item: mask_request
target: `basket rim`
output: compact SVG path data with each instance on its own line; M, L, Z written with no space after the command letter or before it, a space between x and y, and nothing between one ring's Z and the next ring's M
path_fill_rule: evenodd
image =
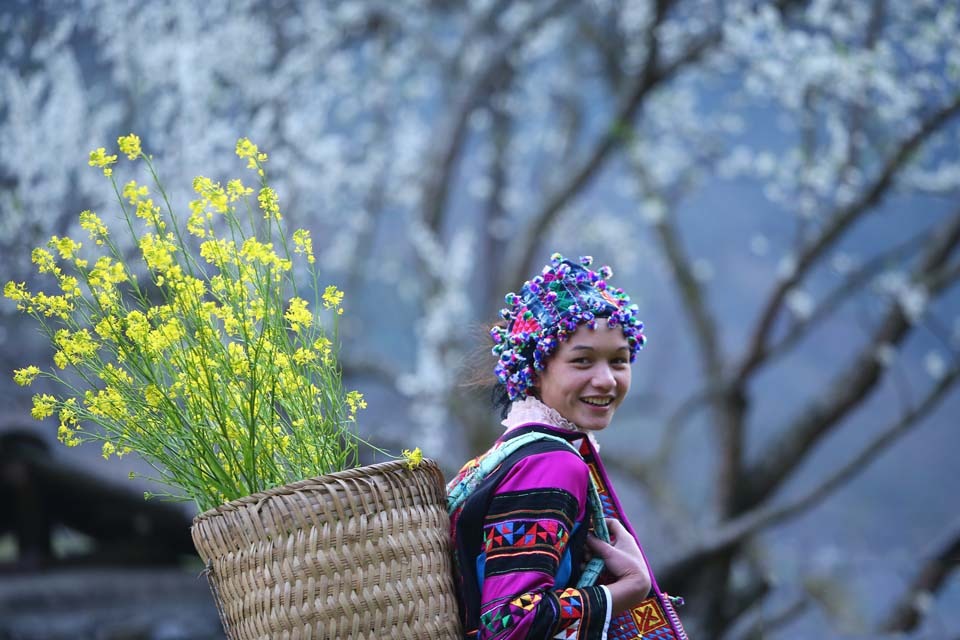
M389 472L401 470L411 471L428 470L438 473L442 473L436 461L426 457L415 467L411 467L407 460L395 460L360 466L345 470L308 478L273 487L244 496L221 504L196 515L193 520L194 525L223 514L233 512L272 497L292 494L304 489L333 481L354 479Z

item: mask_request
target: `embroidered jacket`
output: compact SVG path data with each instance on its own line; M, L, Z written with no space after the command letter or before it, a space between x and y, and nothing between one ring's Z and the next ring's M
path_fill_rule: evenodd
M582 640L605 638L611 615L611 597L604 585L575 589L581 568L587 532L591 525L586 504L591 472L584 460L560 442L538 441L524 446L508 457L481 483L451 519L465 633L469 639L573 638ZM577 445L585 434L550 425L534 424L511 425L500 441L520 436L533 430L559 436ZM473 460L463 467L462 475L475 464Z

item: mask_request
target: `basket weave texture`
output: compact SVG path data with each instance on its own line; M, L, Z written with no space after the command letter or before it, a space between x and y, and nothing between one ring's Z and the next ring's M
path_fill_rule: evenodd
M442 472L433 461L427 460L411 471L403 461L377 464L288 484L223 504L196 517L192 529L193 542L208 568L208 576L228 636L233 640L300 639L337 638L355 640L394 638L449 640L462 637L451 570L449 527Z

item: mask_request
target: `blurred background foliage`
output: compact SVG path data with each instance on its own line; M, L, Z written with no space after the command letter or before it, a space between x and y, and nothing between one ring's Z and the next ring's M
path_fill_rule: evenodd
M634 390L600 442L663 587L687 598L683 616L694 638L960 638L957 380L960 339L960 153L960 4L955 0L560 0L226 1L5 0L0 12L0 275L31 284L30 251L53 235L75 235L78 211L92 208L109 222L119 215L98 171L85 165L88 152L135 131L154 157L174 205L185 211L193 176L238 177L232 146L245 135L270 154L271 180L291 225L311 228L323 274L348 292L342 326L344 375L370 400L360 428L392 451L419 446L451 473L500 431L485 388L463 384L491 366L484 329L495 318L503 296L536 272L552 252L595 256L639 304L650 341L634 367ZM54 443L56 424L29 424L30 394L2 376L0 495L3 499L0 637L199 637L216 632L216 614L194 579L168 589L170 600L137 600L136 589L108 587L145 564L164 565L191 553L180 535L193 512L122 502L144 489L125 479L137 461L102 461L97 451L67 450ZM0 307L0 371L51 361L39 332L6 301ZM119 598L132 604L122 615L99 605ZM81 578L61 583L67 565Z

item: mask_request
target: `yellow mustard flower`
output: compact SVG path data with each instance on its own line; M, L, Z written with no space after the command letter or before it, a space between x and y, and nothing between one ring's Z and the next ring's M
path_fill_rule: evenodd
M94 356L98 350L99 346L87 329L83 328L72 333L67 329L60 329L54 335L53 343L59 348L64 359L57 363L59 367L64 361L70 364L77 364Z
M194 191L201 195L204 202L209 204L214 210L220 213L226 213L229 209L229 201L228 196L220 184L213 181L203 176L198 176L194 178L193 185Z
M155 385L151 384L145 387L143 392L146 403L152 407L158 407L164 399L164 395Z
M145 315L140 310L132 310L127 314L126 321L126 328L125 333L128 338L135 343L140 344L145 344L151 328L149 321Z
M142 198L146 197L149 193L148 187L139 185L135 180L131 180L124 185L121 192L123 197L132 205L136 205Z
M231 240L216 239L214 240L208 240L200 244L200 254L208 263L212 264L222 270L229 264L235 264L238 260L238 253L235 242ZM222 276L213 276L211 279L211 288L213 288L213 280L218 277L222 280Z
M77 434L80 429L78 425L78 419L76 409L76 399L71 397L64 401L61 405L59 412L60 422L58 432L58 439L67 446L72 447L79 445L81 441Z
M82 293L80 288L78 279L73 276L61 276L59 279L59 284L63 292L65 297L79 297Z
M313 264L315 260L313 249L312 241L309 230L303 229L298 229L293 232L294 253L304 255L309 263Z
M108 230L97 214L89 210L83 210L79 216L79 220L81 228L88 232L90 239L95 241L97 245L103 245L105 239L109 234Z
M349 408L351 416L355 415L358 411L367 407L367 404L361 392L354 390L347 392L345 400Z
M174 258L173 253L177 250L177 246L171 235L163 237L150 233L146 233L140 239L139 245L144 259L148 266L152 271L160 273L168 271L174 265Z
M102 339L117 342L121 334L121 328L119 319L112 315L106 315L94 325L94 330Z
M194 207L194 203L202 203L202 200L195 200L190 202L190 207L192 212L187 221L187 229L189 233L199 238L205 238L207 235L207 215L203 207Z
M334 285L331 285L326 287L322 297L325 308L330 309L335 309L339 315L343 313L341 306L344 296L344 292L340 290Z
M127 275L122 263L114 260L108 256L101 256L96 262L91 270L87 273L87 280L91 288L95 293L111 291L114 289L114 285L127 281Z
M240 179L235 179L228 181L226 189L229 201L233 202L241 198L253 194L253 189L249 187L246 187Z
M136 206L135 215L144 220L147 224L156 228L161 231L165 230L166 224L163 220L162 221L160 207L156 205L151 198L145 198L137 201Z
M307 307L307 301L299 297L295 297L290 299L288 308L283 317L290 323L292 331L298 332L303 328L309 327L312 322L312 316Z
M57 403L56 398L48 394L35 394L32 399L32 404L31 415L34 419L41 420L52 415L56 408Z
M264 214L264 219L273 219L278 221L282 220L279 204L279 200L276 191L269 187L262 187L258 196L258 202Z
M48 243L48 246L52 249L56 249L62 260L69 260L74 257L75 253L82 247L81 243L75 241L68 237L60 238L54 235Z
M32 365L27 367L15 370L14 373L14 380L17 385L24 386L30 385L41 371L37 366Z
M131 376L123 369L118 367L112 363L106 363L104 369L99 373L98 377L107 384L111 385L122 384L128 386L134 384Z
M104 175L108 177L112 176L112 170L110 166L117 161L117 155L107 155L104 147L100 147L90 152L88 162L89 166L99 167L102 168Z
M320 354L324 364L329 364L332 359L332 342L327 338L322 336L313 342L313 349L315 350Z
M317 359L317 353L312 350L301 347L296 349L293 355L294 362L299 365L305 365Z
M131 132L129 135L118 137L118 145L121 152L126 154L130 160L135 160L141 153L141 143L140 138Z
M13 281L8 281L4 287L4 296L14 301L26 301L30 300L31 296L29 292L26 288L25 282L17 283Z
M121 422L127 421L130 416L127 406L127 402L122 393L114 387L109 386L95 392L89 389L84 392L84 402L92 415Z
M418 447L413 450L405 449L401 452L406 461L408 468L412 470L418 467L423 461L423 454L420 448Z
M109 459L110 456L116 454L116 446L112 443L107 441L102 444L102 455L104 459Z
M68 320L70 315L75 309L74 305L67 300L65 296L49 295L39 292L30 299L27 311L35 313L39 313L47 317L57 317L63 320Z
M251 169L257 169L260 176L265 175L261 165L266 162L268 158L267 154L259 151L258 147L245 137L238 140L236 147L236 153L240 158L244 158L248 160L247 167Z
M37 265L37 268L40 273L50 273L55 275L59 274L61 270L57 267L55 258L50 252L42 248L35 248L31 254L31 259L33 263Z

